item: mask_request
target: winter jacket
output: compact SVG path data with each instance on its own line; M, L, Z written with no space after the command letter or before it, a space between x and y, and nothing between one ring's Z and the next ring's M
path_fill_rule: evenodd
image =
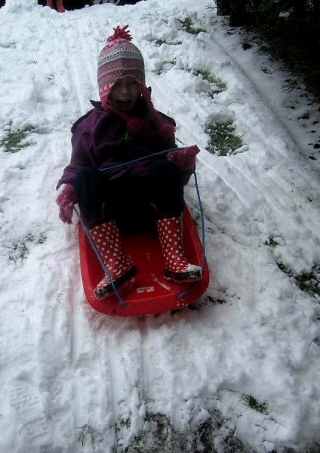
M145 120L144 127L140 132L130 135L127 130L127 122L114 112L104 110L99 102L91 101L94 108L76 122L71 129L72 135L72 154L70 163L65 169L57 185L57 189L63 184L73 183L76 174L82 168L88 166L98 169L103 169L127 162L165 150L176 148L174 133L169 137L160 137L159 127L150 116L145 102L142 98L135 108L133 116ZM108 174L110 178L117 178L123 175L142 175L147 173L151 160L162 158L166 156L157 156L136 162L132 164L109 170ZM160 112L157 112L162 124L175 125L174 120ZM186 184L192 172L183 172L184 180Z

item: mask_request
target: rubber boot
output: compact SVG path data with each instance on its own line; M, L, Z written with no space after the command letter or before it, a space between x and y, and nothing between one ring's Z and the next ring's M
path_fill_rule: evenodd
M181 283L201 280L202 276L202 270L200 266L190 264L185 256L184 252L182 236L182 216L178 217L171 217L157 220L157 226L161 248L165 266L165 273L164 275L166 279Z
M63 0L56 0L57 11L63 13L61 12L65 12L65 9L63 5Z
M114 292L113 282L116 288L123 286L126 282L131 281L138 271L135 265L125 253L122 247L120 233L116 223L114 220L110 220L105 223L94 227L90 230L90 234L99 252L112 280L112 281L106 275L97 286L95 290L95 296L99 299L107 297Z

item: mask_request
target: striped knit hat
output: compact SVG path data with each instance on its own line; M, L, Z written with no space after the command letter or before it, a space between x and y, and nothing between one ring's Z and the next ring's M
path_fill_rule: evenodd
M108 97L113 86L118 79L126 77L131 77L145 86L145 72L143 56L138 48L131 42L132 38L129 32L127 31L128 25L127 25L122 28L118 27L114 30L114 34L108 38L106 46L102 50L99 56L98 65L98 82L100 98L103 106L107 105Z
M114 30L114 34L108 38L106 46L102 50L99 56L98 63L98 78L99 94L103 108L113 110L108 104L108 99L111 91L115 83L120 79L126 77L132 77L137 83L138 89L145 99L152 117L159 125L161 134L167 136L173 135L175 131L174 127L167 125L162 125L160 119L155 110L152 103L150 92L145 83L145 70L143 57L139 49L131 42L132 38L129 32L127 24L121 29L118 25ZM129 118L125 113L115 112L128 122L128 127L133 132L138 132L143 126L143 121L136 118Z

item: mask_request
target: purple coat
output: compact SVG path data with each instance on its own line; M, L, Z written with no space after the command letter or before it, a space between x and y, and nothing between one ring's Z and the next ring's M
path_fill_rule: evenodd
M176 148L174 133L168 138L161 137L157 125L151 118L145 104L141 104L134 115L145 120L145 125L141 131L131 136L127 132L127 122L115 114L104 110L100 103L92 102L94 108L76 122L72 128L72 154L70 164L65 168L56 188L63 184L73 184L77 172L84 167L89 166L98 169L110 167L161 151ZM147 173L151 161L164 157L155 156L130 165L111 169L107 174L112 178L117 178L125 174L143 175ZM167 124L175 126L174 120L160 112L157 112L162 124ZM191 174L186 175L186 182Z

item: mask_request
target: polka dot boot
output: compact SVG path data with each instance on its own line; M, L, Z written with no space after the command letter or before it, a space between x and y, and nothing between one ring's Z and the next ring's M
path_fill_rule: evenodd
M202 279L202 270L200 266L190 264L187 260L184 253L182 237L182 217L173 217L158 220L157 225L159 236L165 267L165 278L182 283L182 282L197 281Z
M125 253L122 247L120 233L115 221L111 220L95 227L90 230L90 234L97 248L113 282L116 287L117 288L132 280L138 271L135 265ZM111 281L107 275L98 284L95 290L95 294L98 299L101 299L107 297L113 293L114 289Z

